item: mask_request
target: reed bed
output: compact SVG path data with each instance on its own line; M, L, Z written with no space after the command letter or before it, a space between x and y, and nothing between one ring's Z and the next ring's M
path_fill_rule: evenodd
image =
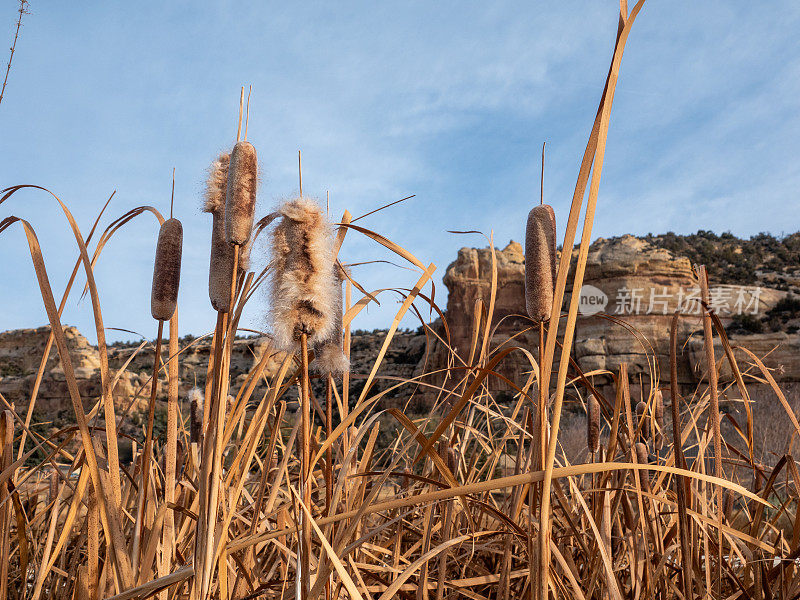
M790 454L767 466L754 458L753 411L745 381L768 388L800 434L800 424L780 388L758 357L744 349L748 364L740 366L717 316L707 311L703 320L710 368L702 384L687 396L674 384L660 389L657 367L633 398L627 371L584 373L569 359L577 316L577 294L562 308L568 283L580 289L588 250L612 102L623 49L642 1L629 12L623 1L611 68L580 170L557 271L552 246L554 215L544 207L535 212L537 264L527 280L531 329L541 335L539 349L494 341L496 278L474 324L471 348L457 350L450 346L447 325L437 329L420 320L429 338L447 350L449 367L404 380L388 379L391 391L426 392L431 406L423 417L381 403L389 390L376 391L384 358L403 317L440 309L424 291L436 269L386 237L357 224L348 211L333 226L302 196L254 225L256 165L253 146L241 141L213 167L209 185L215 237L211 263L223 265L210 276L210 297L218 313L207 385L179 398L179 366L187 346L179 343L177 312L172 305L180 266L167 265L155 275L153 316L159 324L154 374L166 374L168 386L166 439L153 437L151 422L137 441L132 464L119 462L120 427L130 415L118 414L110 392L123 371L109 370L99 296L92 270L104 248L134 217L152 215L163 232L179 228L152 207L134 208L109 224L93 243L101 215L85 238L66 205L44 188L17 186L2 191L1 205L27 187L60 206L80 250L73 273L57 306L33 224L9 215L0 222L0 233L17 224L24 229L51 332L45 355L56 345L70 392L76 425L46 437L30 428L37 387L24 414L0 398L0 598L222 599L287 598L365 599L658 598L792 598L800 594L800 474ZM86 277L101 357L102 396L81 397L59 318L79 273ZM278 334L275 343L235 390L227 379L232 341L245 305L271 281ZM357 396L349 395L351 325L365 307L392 290L404 298ZM367 236L416 270L415 280L371 292L364 290L343 263L347 234ZM559 428L565 400L587 406L587 462L571 464L560 449ZM239 269L237 255L276 219L270 264L259 273ZM531 367L520 381L511 381L513 400L500 404L490 385L511 355L522 355ZM744 417L720 428L719 399L742 403ZM677 382L677 314L672 326L671 381ZM717 381L721 361L729 362L736 378L732 386ZM598 376L612 377L614 393L605 397L591 382ZM316 376L325 381L326 399L315 398L308 383ZM584 226L573 270L569 263L582 210ZM725 356L715 358L711 337L721 338ZM281 357L278 372L265 371L269 358ZM160 351L163 324L168 326L166 353ZM172 259L180 250L173 232ZM666 417L663 394L670 393Z

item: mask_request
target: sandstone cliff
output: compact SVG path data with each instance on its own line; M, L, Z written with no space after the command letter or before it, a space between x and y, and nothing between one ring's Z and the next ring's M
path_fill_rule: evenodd
M573 357L584 372L608 370L614 372L625 362L634 381L651 374L664 384L669 381L669 330L672 313L679 307L685 315L679 322L679 383L687 387L697 384L703 368L703 358L697 280L689 260L634 236L625 236L609 240L600 238L592 244L587 260L580 316L576 328ZM466 356L470 348L477 306L490 304L492 258L490 249L462 248L444 276L449 293L446 313L453 347ZM495 251L497 275L492 349L509 342L536 354L539 335L525 315L524 284L524 255L521 245L512 241L504 249ZM787 291L752 285L731 285L714 282L712 273L711 296L723 324L728 325L743 317L754 319L763 318L787 296ZM800 336L796 333L770 332L756 335L730 335L732 343L744 345L765 359L779 381L800 381ZM500 373L519 384L530 367L520 352L501 366ZM441 345L433 352L439 364L443 364L447 355ZM600 298L601 307L585 304L587 294ZM495 378L490 383L491 389L502 390L510 387ZM564 306L566 311L572 291L568 285ZM597 384L607 382L609 377L597 376ZM730 373L723 370L723 379Z

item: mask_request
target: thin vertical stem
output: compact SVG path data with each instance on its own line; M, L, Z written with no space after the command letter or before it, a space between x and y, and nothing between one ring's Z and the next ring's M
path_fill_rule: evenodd
M241 129L243 110L244 94L244 90L243 85L240 89L240 99L239 114L238 119L236 140L239 142L241 138Z
M722 446L716 364L714 355L712 321L708 279L707 271L705 266L700 266L698 275L700 280L701 294L704 309L703 318L704 344L707 363L710 401L710 411L708 419L711 421L714 440L715 470L716 477L722 478ZM717 562L715 575L717 591L717 597L721 597L722 544L723 540L722 526L723 518L722 486L716 485L717 507L717 531L718 535Z
M686 484L685 477L677 474L673 479L676 494L678 509L678 526L679 544L681 548L683 565L682 574L682 584L685 600L691 600L693 583L693 569L688 528L688 517L686 507ZM679 403L677 365L677 328L679 316L677 312L673 317L670 330L670 378L671 410L673 429L673 450L676 467L683 470L687 468L682 446L681 427L679 408Z
M544 174L545 158L545 154L546 140L542 146L541 168L540 185L540 205L543 205L543 190Z
M155 350L151 386L151 392L148 410L148 416L145 443L141 463L141 485L139 491L139 499L137 510L133 549L133 568L135 572L139 562L140 541L144 526L144 514L146 505L149 482L149 464L151 459L153 442L152 438L153 430L155 405L158 386L158 375L164 322L159 319Z
M303 197L302 176L301 156L301 152L302 151L298 150L298 165L299 187L299 194L301 198Z
M248 134L249 114L249 110L250 98L252 90L252 86L249 86L246 108L245 127L244 140L247 141Z
M326 490L325 507L325 515L330 517L332 506L333 468L332 464L333 456L332 446L329 446L326 452L325 467L325 486ZM327 377L325 417L326 423L326 437L330 439L333 431L332 418L332 406L333 376L329 373ZM331 596L331 581L329 577L325 587L325 592L326 600L330 600Z
M307 333L302 333L301 338L301 350L300 348L302 370L301 377L301 403L302 419L300 445L301 443L301 492L304 504L310 509L311 505L310 468L310 402L308 372L308 358ZM307 600L310 590L310 560L311 524L307 514L301 513L302 533L300 548L301 560L301 600Z

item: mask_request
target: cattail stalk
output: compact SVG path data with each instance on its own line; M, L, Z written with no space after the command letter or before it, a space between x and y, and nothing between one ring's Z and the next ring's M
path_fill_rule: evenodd
M646 444L642 442L637 442L635 445L635 450L637 463L644 465L649 464L649 453ZM645 491L649 491L650 485L649 471L645 469L639 471L642 486Z
M190 443L193 445L199 445L203 437L203 396L202 391L198 388L194 388L189 392L188 397L190 404Z
M587 445L593 459L599 448L600 409L600 403L593 393L589 395L587 406Z
M678 510L678 539L681 550L682 568L681 575L682 590L685 598L690 598L693 585L693 571L686 497L686 478L682 475L676 475L673 480ZM679 408L677 362L677 330L679 315L676 311L672 319L670 330L670 386L674 460L676 468L686 470L687 468L682 446L680 413Z
M336 314L341 312L341 305L337 303L335 260L332 230L319 206L311 200L302 197L282 204L280 211L282 218L272 233L272 252L271 305L272 327L276 345L287 352L299 351L302 366L301 383L302 434L299 443L299 453L301 457L301 495L305 504L310 507L311 493L310 466L310 402L308 374L308 345L335 347ZM304 515L302 519L300 546L300 596L307 599L310 588L310 557L311 523Z
M551 205L541 204L532 209L528 216L525 241L525 286L526 308L531 319L539 324L539 356L538 407L536 423L536 430L532 432L537 448L535 467L540 469L544 466L547 446L546 435L546 405L547 391L543 385L541 376L544 354L544 323L549 320L553 308L556 273L556 236L555 215ZM541 483L531 487L531 495L529 499L531 504L530 519L532 519L533 507L537 502L536 497L541 493ZM535 561L531 558L530 576L533 591L538 574L533 565ZM543 193L544 147L543 145L542 188ZM532 521L528 526L532 533Z
M301 437L300 443L301 449L301 476L300 489L304 504L310 509L311 505L310 456L310 437L311 433L309 383L309 372L307 338L307 333L302 333L300 339L301 348L300 352L301 364L301 385L302 401L301 406L302 414ZM301 575L300 579L301 597L304 600L308 597L310 590L310 566L311 522L305 514L302 519L302 537L300 550L301 558Z
M154 414L158 385L158 375L160 368L164 321L169 320L175 313L180 280L183 230L179 219L171 218L161 225L156 248L151 295L151 314L158 322L158 326L152 374L145 443L141 461L141 483L138 502L133 544L133 571L137 570L140 557L140 541L144 526L144 513L146 506L149 485L150 463L152 455Z
M203 477L208 483L208 492L201 481L202 496L196 548L196 569L200 575L200 594L204 599L209 593L215 548L214 536L219 490L226 409L224 399L227 395L228 375L235 319L232 315L237 286L237 275L241 251L249 242L253 227L258 177L257 155L254 146L246 141L239 141L240 128L236 142L228 158L224 213L225 240L232 250L219 250L219 260L225 267L218 273L210 273L210 295L218 313L215 335L215 355L211 401L211 414L203 455L210 458L210 473L204 459ZM213 198L212 205L219 211L224 170L223 159L219 166L212 166L207 202ZM241 97L239 118L241 123L242 104ZM227 567L220 561L220 570ZM232 267L227 270L232 255Z
M707 271L705 266L699 266L698 273L700 284L702 301L704 305L703 320L704 343L708 373L710 404L708 418L711 422L714 440L715 476L723 478L722 463L722 443L718 391L718 382L714 352L710 297ZM718 538L716 577L717 595L721 594L721 571L723 536L722 528L723 518L723 509L722 486L715 486L717 498Z

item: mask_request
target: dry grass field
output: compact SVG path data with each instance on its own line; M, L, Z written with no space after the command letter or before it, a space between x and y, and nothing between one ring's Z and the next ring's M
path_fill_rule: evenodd
M0 400L0 599L321 598L439 600L443 598L496 599L794 598L800 594L800 476L787 439L785 456L765 460L765 440L753 437L757 423L779 422L781 435L800 433L795 398L788 398L755 354L739 365L717 315L706 310L703 319L707 364L714 365L691 396L661 384L655 367L641 397L632 395L625 365L613 374L616 394L604 397L570 358L578 310L577 294L564 307L565 289L580 289L591 237L614 93L626 41L644 0L630 9L623 0L612 62L582 161L569 214L555 215L564 249L556 270L555 229L541 207L528 230L528 308L531 328L540 332L540 347L524 348L493 342L495 282L488 303L478 308L469 352L451 352L448 369L393 383L393 391L425 388L437 398L426 417L410 419L402 409L381 407L382 392L372 391L385 354L403 316L439 310L424 290L436 268L382 235L360 226L348 211L335 223L304 197L259 220L255 203L256 159L243 127L232 153L213 166L207 208L215 221L210 294L219 318L209 325L214 349L206 387L179 399L178 376L182 354L176 305L183 239L179 222L150 207L134 208L105 227L82 232L65 204L43 187L35 193L65 216L79 251L70 282L59 296L53 291L33 224L9 215L0 222L0 231L23 227L52 333L49 342L59 353L75 416L74 425L46 438L32 430L36 390L24 412ZM152 435L157 381L138 391L151 409L129 465L119 462L119 428L129 414L119 411L110 393L120 372L108 369L103 318L92 269L102 252L132 219L151 219L160 229L153 285L152 309L157 337L154 368L168 376L167 428L163 438ZM242 310L262 286L270 291L275 348L284 358L277 375L265 376L267 352L229 402L228 360ZM94 313L104 392L95 402L80 395L59 319L67 299L80 293L84 278ZM350 324L367 305L395 289L405 297L359 396L348 397ZM387 281L385 291L364 291L340 259L351 236L365 236L388 249L415 272L410 281ZM531 363L525 380L511 382L513 400L501 407L487 384L513 352ZM561 417L567 388L585 404L586 422L562 432ZM270 265L261 272L248 271L248 250L258 236L271 251ZM17 192L31 185L3 189L0 205L10 215ZM726 361L736 374L733 386L718 384L718 371ZM313 397L309 378L326 381L326 397ZM426 333L450 348L447 336L426 325ZM720 399L741 407L722 419ZM707 297L707 274L701 265L696 273ZM256 382L268 385L267 393L254 397ZM572 248L579 249L576 267L569 269ZM679 351L673 329L672 370ZM714 337L720 339L725 353L715 356ZM759 416L768 398L769 416Z

